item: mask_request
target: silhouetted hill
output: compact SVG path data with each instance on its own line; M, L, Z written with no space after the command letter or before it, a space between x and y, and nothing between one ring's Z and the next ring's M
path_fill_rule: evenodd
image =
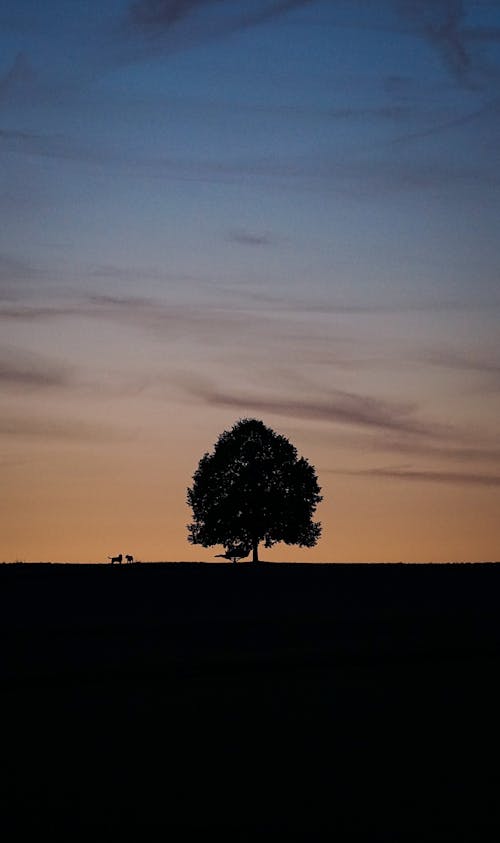
M500 840L497 773L488 773L488 756L497 768L499 695L496 689L500 650L500 565L242 565L173 563L130 566L0 565L0 636L4 643L0 681L3 703L4 825L11 835L27 826L38 839L114 839L132 833L139 839L177 839L199 835L236 840L267 839L401 841Z

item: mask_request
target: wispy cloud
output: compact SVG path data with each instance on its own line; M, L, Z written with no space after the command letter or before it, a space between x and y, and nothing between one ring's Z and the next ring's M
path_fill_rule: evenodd
M145 265L139 266L125 266L118 264L101 264L92 266L88 273L91 278L101 279L115 281L134 282L136 285L140 280L145 279L163 282L168 281L177 281L181 282L207 280L204 276L197 276L181 272L172 272L152 266Z
M474 27L468 27L466 33L468 40L482 43L486 43L490 42L495 43L500 42L500 26L476 26ZM496 8L497 3L493 0L492 7Z
M203 5L203 0L137 0L137 2L133 2L129 8L129 14L131 22L137 26L147 30L159 28L163 29L171 27ZM214 2L214 0L207 0L206 5Z
M210 406L234 409L241 415L260 414L284 416L294 420L326 423L332 427L318 428L317 434L321 437L329 436L328 443L330 447L351 450L359 453L388 455L403 454L409 457L448 461L450 465L484 465L491 469L500 467L500 449L487 433L459 424L445 424L421 416L418 404L350 392L311 382L296 372L274 368L272 379L273 390L266 388L262 376L255 386L247 382L247 389L243 391L236 381L234 389L219 386L208 380L187 375L178 379L177 384L196 401ZM468 476L477 472L466 471Z
M190 302L183 300L182 290L174 290L168 298L145 297L97 293L79 296L69 291L53 301L28 302L24 300L0 302L0 324L51 323L60 320L87 320L105 322L169 341L191 338L197 350L202 349L222 362L223 357L221 342L234 344L232 362L236 365L265 360L271 348L275 363L289 364L291 347L295 358L318 367L328 366L330 370L372 370L387 366L428 364L425 353L394 356L394 350L382 341L377 343L362 337L366 318L383 320L389 315L415 311L424 313L442 306L445 311L460 305L451 303L410 303L406 306L395 307L375 303L364 306L311 301L297 297L212 285L202 297ZM343 316L343 328L332 336L331 316Z
M128 7L125 15L115 29L116 40L112 52L117 62L127 64L157 56L164 56L224 38L238 32L260 26L307 6L316 4L319 0L254 0L250 3L245 0L134 0Z
M461 373L468 372L478 375L487 384L495 389L500 389L500 362L498 355L487 357L479 357L472 354L467 355L449 351L434 350L425 352L420 355L420 360L428 365L454 370Z
M0 144L4 145L7 150L40 157L87 163L99 164L124 163L121 159L110 151L100 146L83 145L71 137L61 134L40 133L31 131L0 127Z
M0 419L0 436L17 438L50 439L60 441L112 442L121 440L123 436L115 429L110 426L94 423L88 423L67 419L44 418L39 415L33 416L15 414L13 415L3 415Z
M363 470L333 469L325 471L341 475L411 481L449 484L458 485L468 485L490 487L500 487L500 475L474 472L458 472L423 470L414 470L404 467L399 468L376 468Z
M27 58L23 53L18 53L9 69L4 75L0 77L0 104L7 102L14 96L27 89L31 90L35 83L36 75Z
M27 390L50 389L67 387L71 381L70 370L66 367L55 364L39 355L32 354L12 348L0 348L0 390Z
M386 0L380 3L382 24L372 13L371 4L366 2L350 3L345 0L331 0L326 9L330 13L338 8L343 14L323 19L316 17L306 23L333 27L386 33L401 37L413 34L425 41L435 52L453 79L458 85L471 91L494 90L498 83L500 67L491 65L485 54L484 45L500 40L500 31L497 25L471 25L468 14L470 3L465 0ZM306 7L325 6L318 0L255 0L251 3L246 0L135 0L128 7L122 30L127 34L128 45L123 44L125 60L136 60L155 54L160 55L195 46L207 40L217 39L235 32L264 24ZM363 116L363 109L336 109L338 117ZM399 117L397 111L389 107L384 115L382 109L374 109L380 116ZM370 109L365 109L365 116L370 116Z
M222 336L236 338L248 329L248 311L227 306L167 302L151 298L98 294L92 294L86 297L53 304L0 304L0 322L49 322L60 319L80 319L103 320L119 325L123 325L170 339L191 337L200 345L218 345Z
M491 116L497 117L500 113L500 98L495 98L483 104L479 107L461 114L455 117L440 121L424 128L415 131L409 132L394 139L395 144L403 143L414 140L418 140L475 123L484 117Z
M198 159L138 156L94 145L85 146L68 136L44 134L4 128L0 130L0 146L3 142L11 151L64 161L110 167L147 178L226 184L257 183L285 189L315 191L360 199L370 199L376 196L426 190L435 193L449 193L460 189L461 196L473 194L471 189L464 193L463 188L495 189L500 179L481 164L464 164L448 161L430 160L424 157L408 159L364 158L341 160L330 154L319 155L313 153L287 158L272 156L204 160Z
M271 234L253 232L241 229L235 229L228 232L226 239L230 242L246 246L267 246L272 244L277 240L270 235Z
M326 390L324 397L304 397L284 396L231 392L220 389L205 381L188 379L180 383L190 394L207 404L213 406L232 408L245 412L269 413L299 419L304 419L358 427L378 431L390 431L424 437L442 437L451 431L447 426L434 423L425 422L418 419L415 404L393 402L334 389Z
M41 273L30 264L22 259L10 255L5 253L0 253L0 306L2 301L11 302L18 299L22 290Z
M395 0L396 7L401 15L411 22L417 32L423 36L436 50L445 64L459 83L469 85L471 82L471 75L474 68L471 54L466 42L463 30L464 26L465 10L463 0Z
M86 315L85 310L77 305L67 306L35 304L17 304L9 303L0 306L0 321L9 322L27 322L51 320L56 318L77 317Z
M317 0L256 0L251 4L238 2L238 0L136 0L129 6L128 15L130 24L149 36L161 36L184 21L191 19L199 27L205 25L210 33L218 32L228 32L264 23L298 8L310 5ZM229 14L224 18L211 19L210 24L199 14L223 6Z
M450 437L433 442L414 436L394 436L390 434L367 436L363 437L359 435L344 444L355 449L359 452L387 454L399 454L414 457L434 458L460 464L483 463L500 466L500 447L486 438L479 442L477 433L473 435L457 431Z
M415 32L425 39L435 50L448 70L459 85L471 89L480 89L485 86L489 87L495 79L498 83L498 67L492 68L486 60L481 50L476 49L487 43L500 41L500 31L497 25L485 26L472 26L468 18L469 8L475 4L464 0L393 0L399 15L412 26Z
M497 358L479 358L449 351L428 351L423 356L424 361L435 365L457 370L464 371L468 370L480 373L496 375L500 376L500 360Z

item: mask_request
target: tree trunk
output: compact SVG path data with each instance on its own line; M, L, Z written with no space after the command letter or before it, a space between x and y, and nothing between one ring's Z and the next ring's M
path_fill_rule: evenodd
M258 539L254 538L252 543L253 555L252 561L255 562L259 562L258 555L258 546L259 542Z

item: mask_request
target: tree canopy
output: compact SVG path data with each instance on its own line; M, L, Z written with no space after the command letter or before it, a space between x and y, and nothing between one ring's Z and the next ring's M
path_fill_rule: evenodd
M253 561L258 561L258 546L261 541L268 548L279 542L294 545L313 547L321 535L321 523L311 521L317 505L322 499L314 467L304 457L299 457L296 449L287 438L276 433L258 419L243 419L219 436L212 453L204 453L193 476L193 486L187 490L187 501L193 512L193 521L188 526L188 541L207 547L219 544L225 546L227 558L231 558L231 548L240 547L242 557L253 551Z

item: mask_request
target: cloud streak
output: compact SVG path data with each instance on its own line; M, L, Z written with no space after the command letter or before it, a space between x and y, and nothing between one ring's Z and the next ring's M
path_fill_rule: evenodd
M255 0L251 11L245 5L233 0L137 0L128 7L128 20L131 26L149 36L162 36L184 21L195 18L195 24L200 25L200 13L213 10L217 7L223 7L231 14L225 19L219 19L215 24L212 18L210 24L202 18L201 25L205 24L211 34L215 32L227 33L268 22L289 12L314 3L317 0Z
M0 307L0 320L6 322L30 322L50 320L57 318L63 318L78 317L88 315L84 308L77 306L62 306L37 304L33 305L15 304L10 303Z
M271 324L278 328L277 319L285 313L292 317L335 315L357 318L370 315L374 318L407 313L448 312L470 310L470 304L457 301L423 302L410 301L406 304L374 303L363 305L310 300L256 292L228 290L222 288L223 299L218 303L193 305L167 302L155 298L96 294L77 299L69 297L61 303L48 304L18 302L7 296L0 304L0 322L42 322L68 318L105 319L114 322L132 324L145 329L176 325L186 327L190 324L201 329L204 324L213 326L214 330L228 329L233 325L238 331L245 322L247 333L250 329L249 320L254 314L259 314L259 324ZM471 363L456 357L437 353L419 356L417 362L494 374L498 368L492 363ZM297 342L298 338L294 333L295 322L279 322L282 331L291 331ZM477 303L476 308L492 308L492 303ZM314 336L318 338L319 324L314 329ZM358 354L351 362L359 362L360 358ZM332 361L328 353L324 361ZM307 334L306 340L314 339ZM359 348L359 338L355 342Z
M340 437L340 447L362 452L386 454L397 453L449 461L458 464L481 463L489 467L500 466L500 448L487 435L481 436L479 432L419 417L417 403L401 402L328 388L323 389L301 381L297 373L277 372L273 375L274 393L270 395L261 391L243 393L236 387L234 391L216 386L205 380L187 377L176 381L180 387L198 401L202 401L209 406L234 409L242 415L255 414L273 414L301 421L324 422L346 430L335 434ZM482 476L483 472L466 471L452 476ZM335 439L329 443L337 448Z
M394 139L393 143L399 144L415 140L425 139L440 133L470 125L483 118L490 115L497 116L500 112L500 98L495 98L480 106L480 107L454 118L438 122L426 128L405 134Z
M476 358L445 351L430 351L423 356L423 360L433 365L440 366L461 371L472 371L484 374L488 374L500 376L500 360L494 359Z
M14 60L12 65L8 71L0 78L0 104L7 102L18 93L24 90L32 88L35 82L35 74L24 53L18 53Z
M409 160L389 158L354 158L340 160L330 153L322 155L309 153L287 158L272 156L207 159L143 156L138 156L118 150L107 149L96 144L84 146L71 137L0 128L0 142L11 152L64 161L108 167L141 177L186 182L214 183L226 185L255 183L299 191L314 190L349 198L362 199L426 190L435 193L449 193L459 189L464 196L464 187L469 194L472 188L494 191L500 179L480 163L476 166L449 161L433 161L423 157Z
M67 368L53 364L38 355L33 355L13 349L0 349L0 390L29 390L66 388L71 382L70 374Z
M0 253L0 308L2 301L11 302L19 297L20 288L27 283L31 281L40 274L28 263L20 259L11 256L5 253Z
M496 391L500 390L500 363L498 356L484 357L478 357L471 355L466 355L445 351L430 351L421 355L420 359L424 364L447 369L461 373L469 373L477 375L482 381L483 386L487 387L490 391Z
M444 425L422 422L417 418L415 405L385 401L368 396L359 395L339 390L329 390L325 398L306 398L284 397L231 393L199 381L191 381L183 384L187 391L210 406L232 408L245 412L269 413L294 418L352 426L377 431L402 433L422 437L442 437L451 431Z
M467 86L471 84L471 75L474 68L472 58L465 39L464 30L464 24L465 12L463 0L395 0L396 6L400 14L411 23L415 30L437 51L446 67L460 84Z
M79 319L102 320L119 325L125 325L141 331L159 335L166 339L191 338L198 344L218 346L223 335L227 341L229 336L235 340L249 334L248 312L242 309L206 304L171 303L155 299L126 296L94 294L83 298L52 305L36 304L0 304L0 323L45 322L62 319ZM260 331L261 323L254 330Z
M203 0L138 0L129 6L129 17L132 24L145 30L168 29L187 17L198 8L203 5ZM206 0L206 5L213 4L215 0Z
M315 4L319 0L254 0L250 3L245 0L136 0L130 4L115 33L117 37L112 51L118 64L127 64L148 59L153 56L163 56L229 37L235 33L260 26L307 6Z
M52 159L85 163L98 164L126 163L112 152L101 147L88 145L84 147L72 138L62 134L54 134L44 133L0 127L0 144L4 145L8 151Z
M186 39L187 45L234 32L266 23L296 10L317 4L317 0L254 0L253 4L229 0L135 0L128 8L126 19L128 30L148 40L150 49L159 42L164 46L178 49L180 30ZM454 78L461 86L475 89L488 78L488 70L474 46L499 41L499 30L497 26L472 27L467 25L466 6L464 0L390 0L389 4L403 23L403 27L381 27L369 17L364 21L360 19L358 9L352 25L359 29L388 30L401 34L408 27L431 46ZM174 31L177 40L168 42L168 37Z
M29 417L25 415L5 415L0 420L0 436L4 437L36 439L74 442L81 441L110 443L124 438L114 429L104 425L87 423L65 419L56 419L36 417Z
M400 17L409 23L413 30L435 50L444 65L458 84L471 90L479 90L498 82L498 67L492 67L485 58L480 48L489 43L497 43L500 39L500 28L496 25L470 25L468 17L469 8L475 4L464 0L392 0Z
M256 246L256 247L272 245L274 241L273 237L266 233L257 233L244 230L238 230L236 229L229 232L226 239L230 242L240 245L249 246Z
M427 483L436 483L458 485L467 485L489 487L500 487L500 475L472 472L456 472L425 470L413 470L405 468L374 468L363 470L329 469L325 471L339 475L411 481Z
M433 442L410 436L400 438L389 435L364 437L357 436L346 444L358 451L390 454L388 453L448 460L456 463L465 464L474 462L500 465L500 449L486 441L482 444L478 443L476 435L473 439L464 435L457 434L451 441L441 441Z

